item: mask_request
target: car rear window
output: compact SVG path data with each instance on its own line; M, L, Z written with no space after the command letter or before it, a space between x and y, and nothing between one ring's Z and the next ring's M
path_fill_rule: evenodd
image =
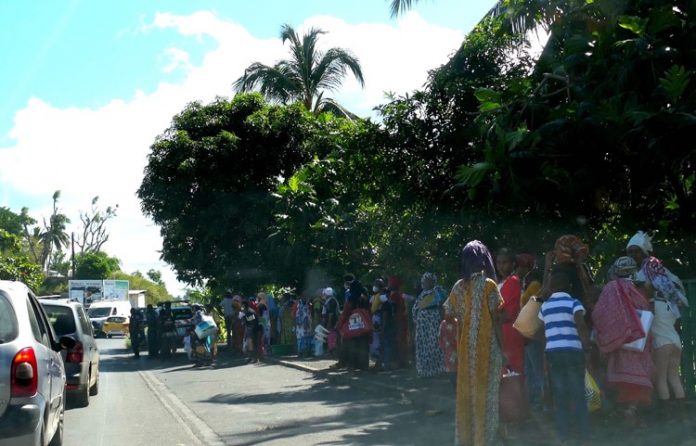
M18 336L18 326L14 310L8 299L0 293L0 343L4 343L12 341Z
M74 315L71 307L46 304L43 304L44 309L48 318L56 333L60 337L69 334L75 333L77 329Z
M126 322L126 318L124 317L120 317L116 316L114 317L110 317L106 319L107 322L112 323L122 323Z
M112 308L110 307L100 307L98 308L90 308L88 311L88 316L91 318L95 318L106 317L110 315L111 313Z
M187 308L172 308L172 316L174 320L189 319L193 317L193 313L191 308L185 307Z

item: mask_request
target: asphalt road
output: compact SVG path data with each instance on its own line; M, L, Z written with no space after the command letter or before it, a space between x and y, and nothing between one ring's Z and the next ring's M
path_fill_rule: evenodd
M242 360L229 358L222 354L216 368L193 368L182 353L169 361L149 360L146 353L138 361L131 358L123 339L98 340L102 355L100 391L98 396L92 397L89 407L82 409L71 408L66 412L65 431L65 446L95 445L101 446L174 445L432 445L451 444L453 440L453 414L431 414L419 412L408 401L362 391L358 388L338 387L307 373L275 365L250 365Z

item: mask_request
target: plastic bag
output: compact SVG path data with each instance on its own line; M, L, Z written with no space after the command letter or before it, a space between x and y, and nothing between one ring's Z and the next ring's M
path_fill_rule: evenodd
M187 355L189 360L192 359L193 349L192 350L191 340L191 336L187 336L183 338L183 348Z
M596 382L590 373L586 369L585 378L585 396L588 406L588 411L593 412L598 410L602 408L601 394L600 390Z

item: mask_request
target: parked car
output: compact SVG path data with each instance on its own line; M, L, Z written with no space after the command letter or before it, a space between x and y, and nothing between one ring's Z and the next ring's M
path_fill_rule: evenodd
M73 348L76 344L73 338L65 336L58 338L37 298L27 286L19 282L0 281L0 446L45 445L57 446L62 444L64 418L66 374L63 361L60 355L61 350Z
M102 328L102 332L107 336L105 337L110 338L115 335L124 336L129 332L129 318L122 316L109 316L103 323Z
M129 317L130 313L131 305L129 301L99 301L92 304L89 308L87 312L92 324L96 336L104 335L102 328L104 321L111 316L116 316Z
M66 390L69 397L74 400L75 404L80 407L88 407L90 396L97 395L99 380L99 362L100 356L91 325L81 304L76 302L63 302L40 300L49 320L58 336L70 336L77 341L73 348L62 352L67 378Z
M170 345L172 354L176 352L177 349L183 347L183 339L188 335L191 328L192 328L191 319L193 316L193 311L191 305L188 301L171 301L171 308L172 318L174 321L174 328L175 334L172 342ZM158 314L160 314L163 310L165 302L158 302Z

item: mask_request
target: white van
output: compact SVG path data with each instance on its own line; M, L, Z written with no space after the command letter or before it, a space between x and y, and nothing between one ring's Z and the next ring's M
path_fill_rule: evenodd
M119 316L127 318L130 318L131 305L129 301L98 301L91 305L88 310L88 314L95 332L95 337L103 334L102 328L105 320L111 316Z

